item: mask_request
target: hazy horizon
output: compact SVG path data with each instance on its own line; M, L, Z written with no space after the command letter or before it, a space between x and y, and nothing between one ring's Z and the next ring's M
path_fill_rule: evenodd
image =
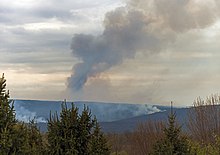
M0 74L4 73L7 80L7 87L10 91L11 98L39 100L61 100L65 99L73 101L93 101L123 103L147 103L169 105L171 100L177 105L192 105L193 101L198 97L206 98L206 96L220 92L220 85L219 81L220 75L220 46L219 42L220 34L220 2L216 0L132 0L101 0L95 1L89 0L83 1L77 0L73 1L69 0L60 1L54 0L43 1L25 0L2 0L0 7L0 55Z

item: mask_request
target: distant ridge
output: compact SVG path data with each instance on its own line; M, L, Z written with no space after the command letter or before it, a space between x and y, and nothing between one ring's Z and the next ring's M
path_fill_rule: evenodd
M143 122L147 120L165 120L171 107L167 106L163 106L146 104L139 104L117 103L94 102L84 101L78 101L73 104L79 108L79 114L84 109L84 105L88 106L91 111L93 115L95 115L100 123L102 128L104 132L119 132L132 131L136 127L139 122ZM42 131L47 131L46 124L49 117L50 112L53 113L61 111L61 105L62 101L53 101L31 100L15 100L14 104L16 112L16 118L21 121L27 122L31 119L35 118L39 126ZM176 108L175 106L174 110L181 114L180 118L184 118L186 114L186 108ZM71 108L71 102L67 102L67 106Z
M167 110L147 115L144 115L126 119L121 120L117 121L109 122L100 122L101 126L103 131L107 133L118 133L129 132L134 131L137 127L139 123L143 123L147 121L164 121L166 122L170 113L170 109ZM189 108L174 108L173 110L175 111L176 115L177 121L182 127L185 131L186 128L187 112Z

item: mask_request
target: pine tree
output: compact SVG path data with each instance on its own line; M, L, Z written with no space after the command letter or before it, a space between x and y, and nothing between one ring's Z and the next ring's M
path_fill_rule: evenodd
M62 110L60 114L60 119L57 113L53 115L50 116L50 120L48 122L48 133L49 153L51 154L55 154L59 155L64 154L73 154L73 155L78 153L76 149L77 147L76 139L77 137L78 119L78 108L75 108L73 104L71 109L68 109L66 103L65 103L63 104L62 105Z
M11 100L9 100L9 91L6 91L6 81L3 74L1 79L0 77L0 154L10 154L12 150L13 136L13 126L16 124L15 113L13 104Z
M101 131L101 129L96 119L95 118L95 123L94 130L91 137L90 146L90 155L108 155L110 154L110 150L105 137Z
M84 111L83 109L82 113L79 118L78 131L78 137L77 141L79 154L81 155L81 154L85 155L89 155L89 141L91 137L91 133L94 125L94 120L92 118L91 111L88 109L89 108L84 106Z
M42 141L42 137L40 132L37 128L35 123L32 120L31 122L27 124L20 122L17 121L15 117L15 112L13 104L13 101L9 99L9 91L6 91L6 81L3 74L2 78L0 78L0 155L7 155L16 154L29 155L31 154L40 155L44 154L45 149Z
M176 124L176 116L174 112L173 114L172 108L171 106L171 113L168 117L168 128L167 126L164 130L165 136L163 140L158 141L154 147L152 155L185 155L190 154L190 146L188 143L187 139L183 136L181 134L181 127Z
M65 102L62 105L62 109L60 115L56 114L50 116L50 118L48 122L48 136L49 150L49 154L64 155L62 154L69 155L88 155L92 154L91 149L93 152L96 148L100 152L104 152L104 154L101 153L100 155L107 155L111 153L105 153L108 149L104 142L104 137L101 132L99 127L97 121L93 119L90 110L86 107L84 107L84 109L81 114L80 116L78 113L78 108L73 105L75 104L72 104L72 106L69 110ZM93 142L96 140L98 140L97 144L99 144L103 143L103 145L95 145L96 143ZM103 141L103 142L99 142L99 141ZM98 155L100 154L95 154Z
M28 123L20 122L18 122L14 127L14 134L15 138L13 138L12 152L13 154L30 155L34 154L35 155L41 155L46 154L46 147L44 143L43 142L42 136L34 121L35 120L33 120Z

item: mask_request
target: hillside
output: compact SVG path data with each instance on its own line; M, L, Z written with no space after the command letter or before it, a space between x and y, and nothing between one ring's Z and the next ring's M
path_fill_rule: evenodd
M115 103L89 102L77 101L79 102L74 102L74 105L79 108L79 112L83 111L84 105L88 106L92 113L92 114L96 116L104 132L117 132L117 133L134 130L138 123L143 122L149 120L166 120L169 112L170 107L166 106L162 106L146 104L137 104ZM35 118L41 131L45 132L47 130L46 123L49 118L50 113L61 112L61 101L50 101L28 100L15 100L14 104L16 112L16 118L21 121L27 122L31 119ZM183 125L186 115L187 108L174 108L177 114L177 118ZM67 101L67 106L70 107L71 103Z

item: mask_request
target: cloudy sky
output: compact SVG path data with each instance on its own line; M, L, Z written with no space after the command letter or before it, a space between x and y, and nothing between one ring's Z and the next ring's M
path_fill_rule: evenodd
M220 43L220 3L216 0L121 0L83 0L65 0L61 1L57 0L0 0L0 73L5 73L8 88L12 98L27 99L60 100L66 99L71 100L86 100L112 102L144 103L168 104L172 100L178 105L190 105L198 96L205 97L211 94L219 93L220 89Z

